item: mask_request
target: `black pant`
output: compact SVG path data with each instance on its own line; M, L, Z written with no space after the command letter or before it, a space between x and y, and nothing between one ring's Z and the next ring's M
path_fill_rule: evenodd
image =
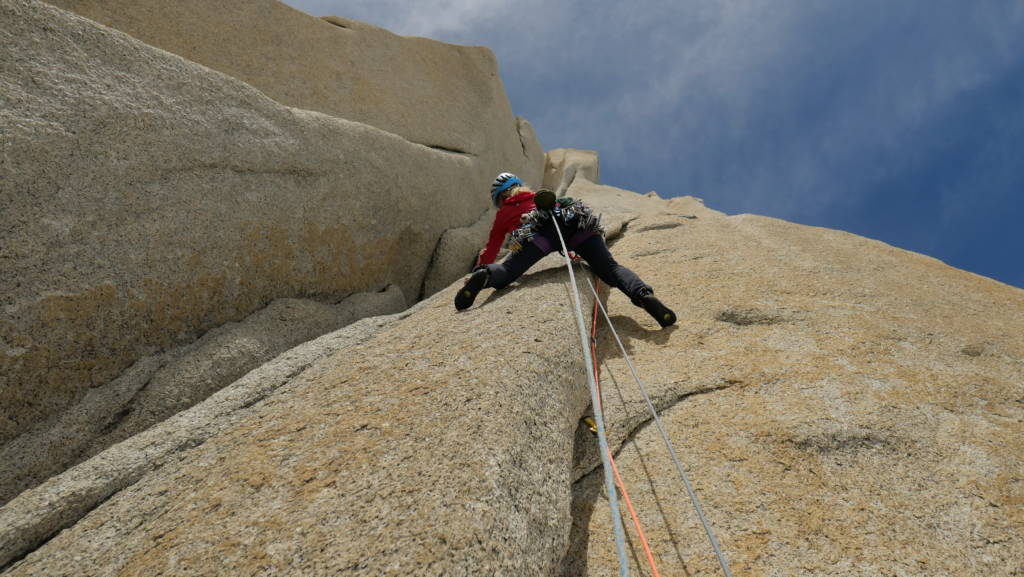
M650 290L649 286L645 283L630 269L617 263L608 249L601 235L593 234L575 246L578 237L566 239L568 246L587 262L591 268L603 282L612 287L618 288L632 300L636 299L644 289ZM543 236L547 242L530 242L517 253L512 254L501 263L486 265L491 275L487 286L500 290L513 282L534 264L550 252L541 247L548 246L561 247L556 235L551 243L550 235L555 234L553 228L544 227L537 235ZM574 235L586 235L577 231Z

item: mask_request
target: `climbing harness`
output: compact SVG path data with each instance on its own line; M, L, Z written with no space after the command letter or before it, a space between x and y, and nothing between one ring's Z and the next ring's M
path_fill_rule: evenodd
M592 232L598 233L603 235L605 231L600 215L596 215L591 208L581 201L575 199L573 202L564 207L557 206L551 212L558 213L563 217L563 222L568 222L576 220L575 229L579 231ZM537 210L542 216L547 217L544 213L548 211Z
M509 248L512 253L518 253L528 243L532 241L533 238L540 226L539 212L535 210L522 215L521 220L523 224L510 234Z
M620 568L620 577L628 577L629 570L625 547L625 536L613 476L618 481L635 524L639 530L639 523L625 489L608 445L601 401L597 381L596 350L592 350L595 344L595 336L591 335L591 347L587 346L586 328L580 303L581 299L567 246L558 222L563 215L561 207L556 203L551 211L552 218L569 274L580 339L583 350L592 403L595 408L593 419L597 434L612 518L614 535ZM605 308L601 303L594 285L587 279L592 293L626 361L681 478L726 577L732 577L732 573L694 491L653 404ZM657 574L645 537L641 537L644 548L653 570Z
M732 577L730 569L696 495L678 457L644 385L637 372L603 304L601 304L593 284L587 279L588 284L595 299L622 353L643 397L678 472L707 535L724 573L728 577Z
M595 411L595 417L606 488L608 494L616 546L620 567L620 577L629 577L629 569L625 546L625 539L616 491L608 458L610 451L608 447L603 418L600 411ZM592 359L590 353L590 349L586 344L586 330L580 303L581 298L577 287L568 249L558 224L558 218L553 218L553 222L561 245L564 251L563 255L569 272L572 289L572 295L576 313L579 335L585 358L586 369L592 402L594 407L600 407L598 398ZM561 217L556 206L556 217Z
M533 240L534 236L538 233L546 221L552 218L553 209L538 208L524 214L520 217L521 225L510 233L509 249L512 253L517 253ZM594 214L593 210L581 201L576 200L564 207L558 207L561 217L567 222L575 220L575 230L600 234L604 235L605 229L601 221L601 216ZM550 193L550 191L542 190L537 194Z

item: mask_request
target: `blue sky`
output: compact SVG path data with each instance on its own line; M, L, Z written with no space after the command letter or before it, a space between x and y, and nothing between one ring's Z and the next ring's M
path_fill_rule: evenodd
M603 183L641 192L655 190L664 197L688 194L704 198L708 206L730 214L755 213L807 224L845 230L939 258L949 264L1020 287L1024 285L1024 2L971 0L833 1L783 0L643 0L628 2L557 0L293 0L287 3L316 16L335 14L368 22L402 34L489 47L496 53L513 110L533 124L545 149L568 147L599 150Z

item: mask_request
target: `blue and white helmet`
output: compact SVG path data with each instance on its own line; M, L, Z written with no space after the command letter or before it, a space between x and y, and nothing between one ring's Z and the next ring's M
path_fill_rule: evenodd
M491 193L492 201L497 207L499 204L499 200L501 193L516 185L520 186L524 185L523 181L513 174L508 172L503 172L496 177L491 187Z

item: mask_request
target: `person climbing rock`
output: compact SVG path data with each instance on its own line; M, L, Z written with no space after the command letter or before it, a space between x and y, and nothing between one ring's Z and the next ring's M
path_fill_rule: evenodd
M568 250L573 251L587 262L593 272L605 283L622 291L635 305L644 309L664 328L676 323L676 314L655 297L653 288L646 284L630 269L616 262L606 245L599 217L583 203L570 197L556 198L553 192L546 190L534 192L512 173L504 172L497 176L491 186L491 198L498 210L485 248L480 252L475 269L455 297L455 308L460 311L469 308L482 288L502 289L512 283L541 258L561 247L553 220L557 218ZM508 234L512 237L510 244L512 254L499 264L494 264L499 248Z

